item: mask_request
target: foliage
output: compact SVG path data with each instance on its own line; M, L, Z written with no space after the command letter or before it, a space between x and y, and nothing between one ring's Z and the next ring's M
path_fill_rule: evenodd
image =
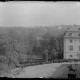
M36 58L37 56L40 57L46 61L51 60L58 59L62 58L63 50L63 35L61 35L57 37L53 35L52 35L48 32L43 35L39 36L41 37L38 41L37 39L35 35L36 35L36 32L34 32L27 30L30 32L26 32L28 31L22 28L20 29L21 28L17 28L13 27L15 28L4 28L0 30L0 65L1 63L0 67L5 69L2 70L7 70L4 68L9 68L7 69L11 68L20 67L24 64L21 64L30 60L32 60L32 59L35 54ZM3 67L3 65L6 66L8 67Z
M53 36L48 33L46 33L43 37L41 41L40 39L41 48L43 48L43 51L48 58L50 60L55 60L53 59L58 58L58 52L60 55L59 50L59 42L57 38L58 37ZM46 51L47 51L47 52L46 53ZM48 55L49 56L47 56L47 55Z

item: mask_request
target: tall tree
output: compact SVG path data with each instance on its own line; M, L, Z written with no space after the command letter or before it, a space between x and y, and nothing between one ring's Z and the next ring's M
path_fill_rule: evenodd
M40 40L41 46L43 48L43 52L46 52L44 51L48 50L48 57L49 59L53 59L52 58L53 54L55 56L55 52L57 55L56 51L57 53L59 49L59 43L56 37L51 35L49 34L51 33L47 33L44 35L43 36L42 40ZM55 50L54 54L53 53L52 49L53 50L54 49ZM45 54L46 56L47 54L47 53Z
M59 49L58 53L59 51L58 57L62 59L63 57L63 51L64 47L63 44L64 46L63 42L64 42L63 38L64 34L61 35L57 38L59 42Z
M29 55L31 61L32 58L31 57L33 54L33 49L34 45L38 44L37 43L36 39L34 35L34 33L30 32L27 38L28 46L29 53L28 51Z

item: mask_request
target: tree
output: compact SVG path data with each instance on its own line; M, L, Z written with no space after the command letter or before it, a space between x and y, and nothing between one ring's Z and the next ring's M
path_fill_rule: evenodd
M59 51L57 52L59 52L58 56L61 60L63 57L63 48L64 50L63 46L64 48L63 44L64 46L63 42L64 42L63 38L64 34L60 35L57 39L59 42Z
M28 50L27 47L29 47L25 44L24 40L20 39L17 38L21 37L16 33L16 31L11 29L10 32L7 33L6 31L6 34L1 35L0 38L0 55L2 55L6 56L6 57L8 61L8 63L7 63L9 67L14 67L22 65L19 63L21 62L27 61L27 54Z
M59 43L56 37L51 35L49 33L46 33L45 35L44 34L42 40L40 40L41 47L43 48L43 52L45 52L46 57L48 55L48 58L50 60L52 59L53 54L55 58L55 52L57 53L59 49ZM46 50L48 50L48 54L47 54ZM55 50L55 52L51 50ZM56 54L57 56L58 54ZM53 53L54 53L54 54Z
M52 60L57 59L58 59L58 51L57 53L55 49L54 49L50 52L52 52L52 57L51 58Z
M37 43L36 39L33 33L30 32L27 38L28 45L28 49L29 53L28 51L30 59L33 59L31 57L33 54L33 48Z
M45 49L43 53L44 53L44 57L47 62L49 58L49 50L47 49Z
M51 36L49 42L50 48L51 50L55 49L56 51L56 53L59 49L59 43L56 37L55 36Z

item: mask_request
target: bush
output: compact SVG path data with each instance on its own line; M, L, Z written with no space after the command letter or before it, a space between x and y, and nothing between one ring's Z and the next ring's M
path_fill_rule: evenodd
M1 63L0 64L0 76L6 76L10 73L11 69L7 64Z

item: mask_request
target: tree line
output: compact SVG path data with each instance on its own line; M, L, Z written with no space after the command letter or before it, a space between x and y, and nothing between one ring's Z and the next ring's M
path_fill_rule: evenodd
M14 68L18 66L22 66L22 65L23 62L27 62L31 60L36 60L33 58L34 54L37 58L37 56L46 61L58 59L62 59L63 57L63 34L57 37L53 35L52 35L49 33L48 32L43 35L39 37L39 39L36 38L34 34L34 32L29 32L27 36L23 34L24 32L25 33L23 30L21 34L13 28L12 28L10 29L5 32L4 31L0 32L0 73L3 69L3 71L8 71L10 69Z

